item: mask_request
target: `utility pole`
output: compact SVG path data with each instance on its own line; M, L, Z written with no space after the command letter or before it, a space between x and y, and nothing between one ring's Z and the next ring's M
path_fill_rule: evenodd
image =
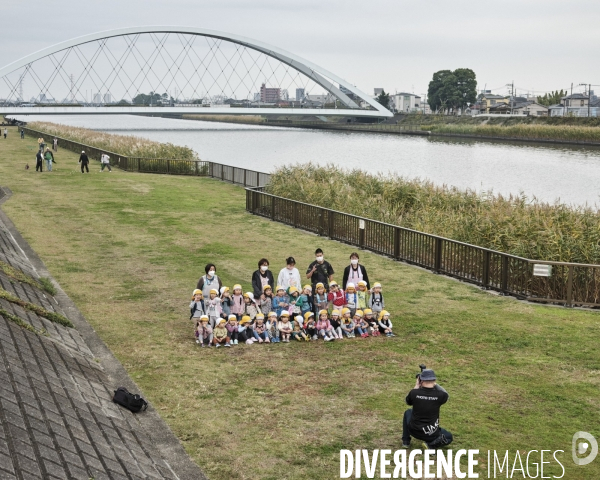
M588 87L588 118L590 117L591 113L591 84L589 84Z

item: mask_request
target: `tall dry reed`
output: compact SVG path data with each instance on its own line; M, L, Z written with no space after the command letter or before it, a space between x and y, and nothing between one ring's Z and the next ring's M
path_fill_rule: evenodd
M322 166L305 164L279 168L271 177L268 192L276 195L381 221L528 258L585 263L600 263L600 211L594 208L570 206L558 203L549 204L522 196L508 196L485 194L444 186L434 186L431 182L386 175L371 175L359 170L345 171L334 165Z
M561 125L520 124L514 125L481 125L459 124L432 124L421 127L424 129L439 133L448 133L500 137L521 138L531 140L539 139L542 140L555 140L600 142L600 128L591 126Z
M105 133L92 130L47 122L29 122L28 127L56 136L101 149L131 157L154 158L189 160L199 160L198 155L191 148L174 145L170 143L161 143L133 136L127 136Z

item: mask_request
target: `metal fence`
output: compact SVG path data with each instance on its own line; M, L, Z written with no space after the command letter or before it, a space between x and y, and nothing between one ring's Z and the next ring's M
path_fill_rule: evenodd
M346 243L446 275L515 297L539 302L563 304L567 306L600 306L600 265L532 260L373 220L268 194L262 187L246 189L246 210L254 214L261 216ZM547 276L534 276L534 265L551 266L551 274Z
M84 150L89 158L99 161L103 152L111 156L111 166L130 172L153 173L179 175L206 176L214 178L245 187L263 186L269 184L270 174L208 161L194 160L162 159L130 157L105 150L31 129L27 127L23 127L25 134L33 137L58 138L59 147L78 153Z
M333 130L354 131L362 131L386 133L394 133L407 132L416 133L424 135L429 135L428 131L422 129L421 125L415 124L404 125L394 124L370 124L354 122L355 123L341 123L317 121L289 120L281 119L267 119L262 125L308 128Z

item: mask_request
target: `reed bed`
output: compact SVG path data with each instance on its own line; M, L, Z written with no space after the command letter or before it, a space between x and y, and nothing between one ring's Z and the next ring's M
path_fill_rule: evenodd
M499 137L521 138L531 140L550 140L581 141L600 142L600 128L591 126L565 125L515 124L517 125L483 125L461 124L431 124L424 126L423 124L422 129L438 133L462 134Z
M532 259L600 264L600 211L595 207L570 206L562 203L549 204L523 195L503 196L489 192L481 194L470 190L460 190L454 187L436 186L428 181L407 179L399 176L378 174L372 175L360 170L345 171L334 165L320 166L308 164L281 167L272 174L267 191L275 195L417 230Z
M185 160L199 160L197 153L190 148L174 145L170 143L161 143L133 136L128 136L105 133L86 129L48 122L29 122L28 127L32 129L41 131L51 135L56 136L111 152L131 157L172 159ZM47 143L51 143L50 139L46 139Z

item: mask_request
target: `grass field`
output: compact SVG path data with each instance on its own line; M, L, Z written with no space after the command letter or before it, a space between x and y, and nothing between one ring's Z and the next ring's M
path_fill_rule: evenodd
M450 401L442 410L441 424L456 435L452 448L480 448L481 467L485 467L487 450L523 452L535 449L564 450L560 457L568 479L597 479L600 475L600 460L576 468L571 459L571 438L579 429L600 437L600 360L597 353L600 319L597 312L537 306L491 295L464 284L361 251L361 259L373 281L381 281L398 337L346 340L342 342L240 346L216 351L196 348L188 318L190 294L208 261L214 262L226 286L240 282L247 290L258 258L266 256L276 274L287 256L295 255L300 269L306 268L317 245L341 275L353 248L244 213L244 189L209 179L99 171L99 165L93 161L90 175L79 173L76 154L60 150L55 173L25 171L25 162L34 165L35 139L20 140L12 127L7 140L0 139L0 185L9 187L14 194L2 207L51 272L165 419L192 456L212 479L326 479L339 477L339 449L399 448L405 394L412 388L420 362L435 369L440 383L450 392ZM562 474L555 462L545 466L544 476Z

